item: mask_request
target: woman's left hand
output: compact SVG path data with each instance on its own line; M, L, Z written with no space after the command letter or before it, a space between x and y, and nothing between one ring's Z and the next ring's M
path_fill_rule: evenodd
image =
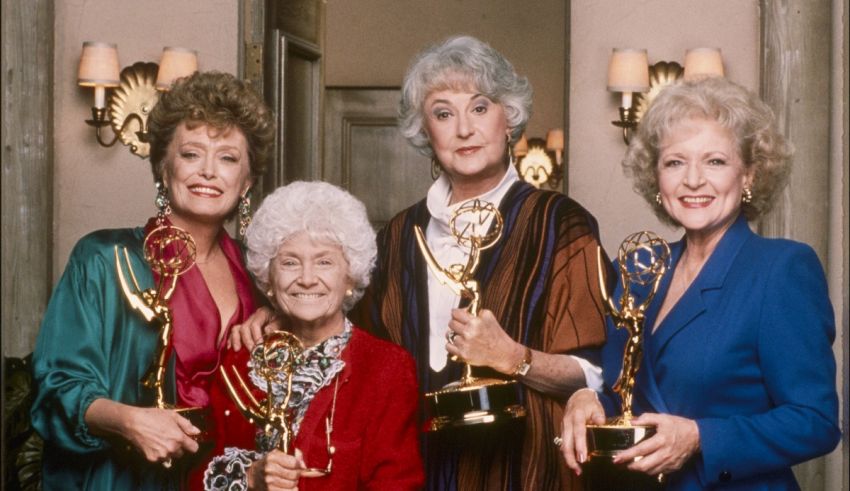
M614 459L614 463L618 464L627 463L630 470L641 472L651 475L674 472L682 467L700 449L700 439L698 426L694 420L667 414L646 413L632 420L633 425L656 425L656 433L648 439L618 454Z
M486 309L481 310L477 317L472 315L465 309L452 309L452 317L447 327L456 334L449 332L447 336L449 340L446 347L449 354L457 356L473 366L489 366L502 373L512 374L517 364L524 354L524 348L507 334L497 320L492 312Z

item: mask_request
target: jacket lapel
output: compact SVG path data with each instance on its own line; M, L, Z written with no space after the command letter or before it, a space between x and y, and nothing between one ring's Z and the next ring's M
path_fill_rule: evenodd
M704 292L721 288L734 260L746 239L753 235L745 218L741 214L721 239L716 248L688 289L659 326L657 330L649 336L653 360L657 361L670 341L674 337L710 307L706 304ZM648 325L652 326L662 302L658 300L653 307L653 315L647 319ZM675 257L674 270L684 250L684 240L676 244L677 255ZM666 281L665 296L673 275L671 270Z

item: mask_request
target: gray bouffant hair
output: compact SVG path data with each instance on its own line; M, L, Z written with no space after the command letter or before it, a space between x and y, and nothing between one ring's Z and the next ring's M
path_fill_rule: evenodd
M662 90L652 102L631 140L622 165L625 173L633 179L633 187L652 207L657 217L665 223L679 225L655 199L658 189L659 146L666 134L680 122L692 118L712 118L734 135L744 165L753 175L751 203L742 203L742 213L751 222L769 211L777 197L786 185L790 171L791 146L777 130L772 110L751 91L722 77L709 77L690 81L678 82Z
M448 39L441 44L429 47L415 57L404 78L399 109L399 124L401 132L418 151L429 158L434 157L424 125L423 104L428 95L434 91L452 89L478 92L504 107L508 126L511 130L510 145L519 140L531 115L532 89L527 78L516 73L511 63L491 46L471 36L456 36Z
M347 313L362 296L370 280L370 275L376 261L377 249L374 231L369 221L364 204L344 190L331 184L318 181L311 182L296 181L290 184L280 187L264 199L246 232L247 266L262 291L268 291L270 284L270 265L284 242L300 232L306 232L315 240L327 241L339 245L348 263L348 276L354 284L353 295L344 297L343 310Z

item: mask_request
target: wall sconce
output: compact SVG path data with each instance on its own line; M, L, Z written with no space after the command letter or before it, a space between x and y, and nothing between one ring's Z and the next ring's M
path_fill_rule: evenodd
M108 43L84 42L78 72L78 85L85 87L94 87L94 104L92 108L92 119L84 121L95 128L97 142L104 147L111 147L119 140L130 147L130 151L141 158L146 158L149 154L147 119L151 111L158 101L160 91L167 90L175 79L190 75L197 70L197 56L195 51L182 48L165 47L159 65L149 62L138 62L119 71L117 45ZM111 141L104 141L100 129L110 125L114 134ZM106 88L113 89L107 101Z
M515 165L519 174L522 179L538 188L545 184L552 189L556 189L563 177L563 165L564 133L562 129L553 129L548 132L546 140L539 138L533 138L527 139L524 134L514 145L513 152L516 159Z
M608 91L622 92L622 101L619 111L620 119L611 123L623 129L623 139L628 142L631 132L637 125L638 121L633 103L633 93L645 92L650 89L648 62L646 49L614 48L612 54L608 69L608 82L607 87Z
M614 48L609 65L608 91L623 92L623 101L620 110L620 120L611 122L616 126L623 128L623 140L628 144L632 133L642 118L655 96L667 86L683 78L689 80L712 76L724 76L721 52L719 48L694 48L686 51L684 67L676 62L660 61L652 65L648 65L645 49L618 49ZM643 82L645 76L648 82L643 86L639 82Z

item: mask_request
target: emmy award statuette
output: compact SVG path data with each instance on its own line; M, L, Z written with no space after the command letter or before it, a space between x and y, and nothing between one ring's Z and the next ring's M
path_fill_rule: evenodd
M116 271L123 294L133 309L139 311L148 322L158 331L159 335L153 361L141 381L144 387L155 391L155 407L163 409L173 409L191 421L202 433L194 438L203 443L206 437L205 429L206 410L202 408L179 408L165 401L165 377L173 332L172 315L167 303L174 291L178 277L191 269L195 264L196 247L193 239L186 231L174 226L161 224L146 236L143 244L144 256L151 268L159 277L156 287L149 289L140 288L126 248L121 249L116 245L114 249ZM128 284L122 263L122 256L133 288ZM166 461L165 466L170 468L170 461Z
M524 417L527 410L519 403L517 382L513 380L473 377L471 365L465 362L462 378L445 386L440 390L425 394L432 416L428 429L433 432L451 426L455 427L478 424L492 423L498 420ZM429 268L438 280L467 302L467 310L476 317L480 309L481 293L480 286L473 276L479 265L481 251L493 246L501 237L503 220L498 210L492 203L472 200L459 207L452 216L449 224L453 236L460 246L468 249L469 257L466 264L453 264L445 268L438 263L427 244L423 232L418 226L414 227L417 243ZM489 232L483 228L492 220ZM465 224L459 227L458 218ZM454 357L452 361L462 361Z
M269 441L276 438L275 447L285 453L291 454L293 437L292 423L289 418L287 411L292 394L293 377L297 367L303 363L303 345L297 337L286 331L275 331L264 336L263 341L251 354L254 370L266 383L266 398L260 401L253 395L252 390L239 374L235 367L231 367L230 376L224 366L218 367L231 397L245 418L262 429L265 436ZM301 477L309 478L326 476L331 473L335 447L330 443L333 426L333 409L330 416L325 419L328 463L325 468L308 468L301 471ZM278 385L283 389L283 397L278 399L274 396L273 385ZM334 407L336 401L337 385L334 394Z
M634 445L654 434L655 427L632 424L632 396L637 372L641 363L645 316L645 311L656 293L663 277L669 267L670 251L668 244L652 232L642 231L628 236L622 243L618 251L619 268L623 292L618 307L607 293L602 264L602 254L598 251L599 283L606 309L618 328L628 331L628 339L624 351L622 369L614 388L621 398L621 415L601 425L587 425L589 453L590 459L603 459L610 462L617 453ZM631 293L631 285L651 286L645 298L639 305Z

